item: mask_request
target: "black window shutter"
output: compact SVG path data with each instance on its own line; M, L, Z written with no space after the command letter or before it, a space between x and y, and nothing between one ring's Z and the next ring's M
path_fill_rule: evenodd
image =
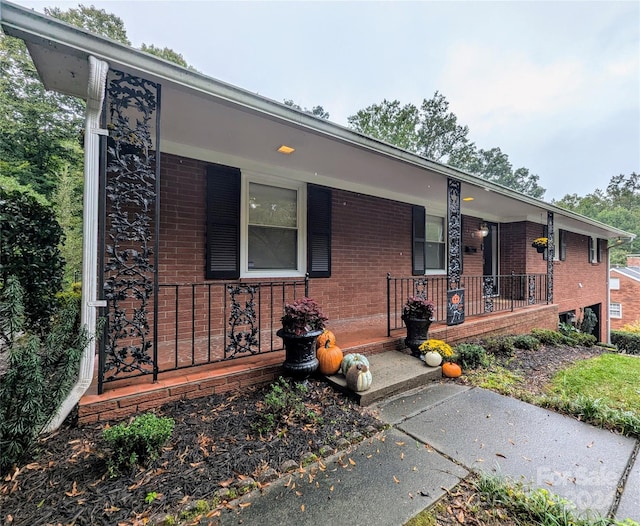
M414 205L412 208L412 275L425 275L426 253L426 216L425 207Z
M210 165L207 169L207 237L206 260L206 279L238 279L240 275L240 208L241 178L239 169L220 165Z
M331 189L312 185L308 185L307 192L307 270L310 278L331 277L331 222L332 194Z
M596 258L598 263L601 263L603 258L603 249L605 241L602 239L598 238L597 241L597 246L596 251L597 249Z
M562 262L566 260L566 232L563 230L559 230L559 258Z

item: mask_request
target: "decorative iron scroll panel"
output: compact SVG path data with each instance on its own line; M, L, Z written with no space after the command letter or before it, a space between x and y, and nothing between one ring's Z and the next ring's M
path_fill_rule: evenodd
M461 182L453 179L448 179L448 193L447 210L448 232L448 274L449 288L453 289L459 288L462 270L461 251L461 239L462 235L461 228L461 202L460 198L461 186Z
M228 285L227 290L231 302L227 336L225 347L225 359L231 359L243 354L256 354L260 353L259 328L259 322L256 310L256 294L260 288L256 286L239 284L237 285Z
M160 85L116 70L110 70L107 91L107 127L109 134L107 146L105 185L105 233L104 297L107 301L107 325L101 362L100 380L109 381L127 373L157 374L157 366L151 353L153 346L153 334L150 330L149 316L154 310L152 298L157 287L156 257L157 251L157 230L159 210L158 197L158 179L159 167L156 157L159 129Z
M495 282L493 276L485 276L483 279L483 286L484 308L484 312L489 313L494 311L494 292Z
M547 244L547 302L549 303L553 303L553 275L555 252L554 227L554 216L553 212L549 211L547 213L547 235L548 239Z
M528 305L532 305L536 303L536 277L534 276L528 276Z
M414 280L414 296L420 296L426 298L428 297L428 279L421 279L419 278Z

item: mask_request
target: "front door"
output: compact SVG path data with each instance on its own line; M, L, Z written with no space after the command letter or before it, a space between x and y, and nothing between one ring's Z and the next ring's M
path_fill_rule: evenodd
M495 223L487 223L489 230L488 235L484 238L482 247L483 253L483 265L484 287L483 294L486 296L494 296L498 294L498 275L499 271L498 258L498 225Z

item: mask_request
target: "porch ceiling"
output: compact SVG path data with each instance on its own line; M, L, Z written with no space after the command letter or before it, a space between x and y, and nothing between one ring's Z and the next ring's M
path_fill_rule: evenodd
M567 230L608 238L631 235L459 171L421 158L410 153L353 132L343 127L318 119L275 102L204 76L106 39L85 32L31 11L2 2L1 21L5 33L24 39L45 86L49 89L84 98L87 92L88 66L87 58L90 54L107 61L111 67L158 82L162 85L161 150L207 161L233 165L246 170L316 183L366 194L427 206L428 213L443 213L446 208L446 188L448 175L462 181L462 197L473 197L472 201L462 203L462 213L497 222L532 221L546 225L546 210L554 210L556 225ZM283 143L296 149L292 155L279 154L276 149Z

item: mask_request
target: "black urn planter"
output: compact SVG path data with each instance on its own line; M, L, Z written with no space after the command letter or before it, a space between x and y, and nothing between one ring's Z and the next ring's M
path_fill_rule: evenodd
M433 319L408 318L403 319L407 329L407 336L405 339L405 345L410 349L413 356L420 357L422 353L418 349L421 344L428 340L428 332Z
M541 246L537 246L535 247L538 253L544 253L544 252L546 249L546 247Z
M306 333L302 335L298 335L279 329L276 334L283 340L286 353L286 357L283 366L285 373L297 380L303 380L309 377L318 368L319 362L316 356L316 343L317 337L324 331L318 330Z

